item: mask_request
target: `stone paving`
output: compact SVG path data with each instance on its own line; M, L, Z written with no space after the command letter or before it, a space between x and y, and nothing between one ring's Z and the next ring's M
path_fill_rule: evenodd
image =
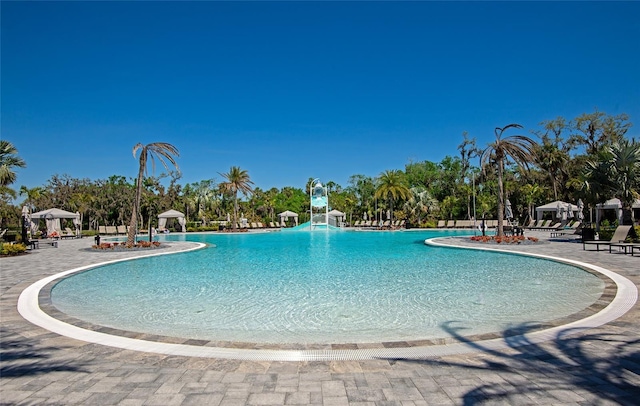
M640 405L640 307L638 303L622 317L603 326L578 333L567 331L547 342L498 350L485 348L480 341L466 343L476 352L430 359L383 359L368 361L284 362L268 361L248 361L172 356L124 350L85 342L57 335L26 322L16 310L17 298L26 287L42 278L68 269L113 259L137 256L143 253L107 252L90 252L91 239L61 241L59 248L43 247L24 256L0 259L0 405L307 405L457 405L487 404L522 405ZM569 241L545 241L540 244L524 246L491 246L495 248L532 252L588 262L621 274L640 285L640 257L602 251L583 251L581 244ZM182 250L187 243L173 243L161 250L176 251ZM453 237L448 243L460 245L473 244ZM549 233L531 233L546 240Z

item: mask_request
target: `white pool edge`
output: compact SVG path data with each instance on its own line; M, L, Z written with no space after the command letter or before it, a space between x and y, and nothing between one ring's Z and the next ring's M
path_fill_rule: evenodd
M428 245L460 249L472 249L513 254L547 259L582 267L604 275L611 279L617 286L617 293L613 300L603 309L597 313L580 320L559 326L516 336L476 341L471 344L462 342L444 345L422 346L399 348L383 348L340 350L279 350L226 348L155 342L107 334L81 328L58 320L45 313L39 306L39 292L52 281L75 273L109 264L140 258L173 254L178 252L166 253L157 253L131 258L108 261L76 268L41 279L25 289L19 297L17 307L19 313L29 322L47 330L63 336L87 342L129 350L179 356L261 361L323 361L346 360L401 359L426 359L440 356L466 354L488 350L496 350L540 343L554 339L566 332L575 333L600 326L619 318L632 308L638 299L638 292L634 283L619 274L598 266L578 261L539 254L516 251L507 251L484 247L471 247L439 243L443 236L424 241ZM186 252L203 248L205 244L197 243L196 246L179 252Z

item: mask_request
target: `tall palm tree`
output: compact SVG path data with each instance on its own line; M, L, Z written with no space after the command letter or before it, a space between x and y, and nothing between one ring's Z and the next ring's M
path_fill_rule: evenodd
M252 185L254 184L250 179L248 172L239 168L240 167L233 166L228 173L218 173L227 180L224 182L220 183L220 188L234 195L234 215L233 230L237 229L238 199L238 192L240 192L246 196L252 193Z
M510 157L518 166L528 168L529 163L533 162L534 158L533 153L535 142L528 137L520 135L514 135L502 138L504 131L513 128L519 129L524 128L518 124L510 124L502 128L497 127L495 130L496 140L488 145L480 154L480 160L481 166L488 165L493 166L497 169L498 192L498 236L504 236L504 230L503 220L504 216L504 198L505 200L503 179L505 163Z
M393 222L393 204L395 200L402 199L409 199L412 195L411 191L407 183L406 178L403 172L399 170L387 170L380 174L378 181L378 185L374 197L388 199L390 206L391 219Z
M0 140L0 186L7 186L15 182L16 175L13 169L17 167L22 168L26 167L25 161L21 158L17 156L18 151L13 144L5 140Z
M155 160L158 159L165 169L170 170L167 161L171 164L179 171L176 159L179 155L178 149L173 145L168 143L159 142L145 145L139 143L134 146L132 152L135 159L138 150L140 150L139 165L139 169L136 186L136 191L127 238L127 245L134 245L137 226L138 215L140 208L140 201L142 192L144 175L147 171L147 164L150 159L152 166L152 170L155 170Z

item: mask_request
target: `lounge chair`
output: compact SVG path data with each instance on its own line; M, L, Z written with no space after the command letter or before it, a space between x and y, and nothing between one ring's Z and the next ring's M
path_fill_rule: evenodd
M117 227L115 226L106 226L106 234L110 234L113 235L117 234Z
M624 254L628 254L630 251L633 257L633 253L634 249L639 249L640 251L640 243L632 243L620 242L618 243L613 243L609 244L609 253L612 253L612 247L616 247L620 248L624 250Z
M98 230L99 234L107 234L106 230L106 226L98 226Z
M551 232L551 238L558 237L566 235L569 235L580 234L579 230L581 223L580 221L576 221L571 225L572 226L559 228Z
M447 220L446 228L454 228L455 226L455 220Z
M60 237L63 238L74 238L76 237L75 232L68 227L67 228L66 226L65 231L60 232Z
M127 226L123 225L119 225L118 227L117 225L117 233L120 234L127 234ZM159 233L160 231L164 231L164 229L160 230L161 229L158 229Z
M601 245L611 246L611 244L617 244L624 243L624 240L628 237L629 233L634 227L629 225L625 225L623 226L618 226L614 232L611 240L607 241L600 240L586 241L583 240L583 250L586 250L586 245L595 245L598 252Z
M446 224L445 220L439 220L437 226L437 228L443 228L447 225Z

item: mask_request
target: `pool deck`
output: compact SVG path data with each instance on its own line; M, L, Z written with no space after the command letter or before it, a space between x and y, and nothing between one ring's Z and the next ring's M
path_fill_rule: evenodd
M61 241L58 248L43 247L24 256L0 259L0 405L71 405L76 404L117 405L381 405L468 405L478 403L514 405L572 405L611 404L636 405L640 396L640 306L637 302L631 310L619 318L602 326L579 332L564 331L552 340L528 345L516 342L510 347L495 349L476 341L464 342L470 352L425 359L398 358L352 361L257 361L166 355L120 349L64 337L29 323L17 311L18 298L23 290L40 279L70 269L114 259L142 255L146 253L106 252L90 252L91 239ZM513 246L491 245L491 248L529 252L585 262L614 271L640 286L640 257L604 251L583 251L582 244L568 241L548 241L549 232L530 232L544 243L533 245ZM479 246L456 237L444 240L448 244ZM163 251L180 251L184 244L175 243Z

